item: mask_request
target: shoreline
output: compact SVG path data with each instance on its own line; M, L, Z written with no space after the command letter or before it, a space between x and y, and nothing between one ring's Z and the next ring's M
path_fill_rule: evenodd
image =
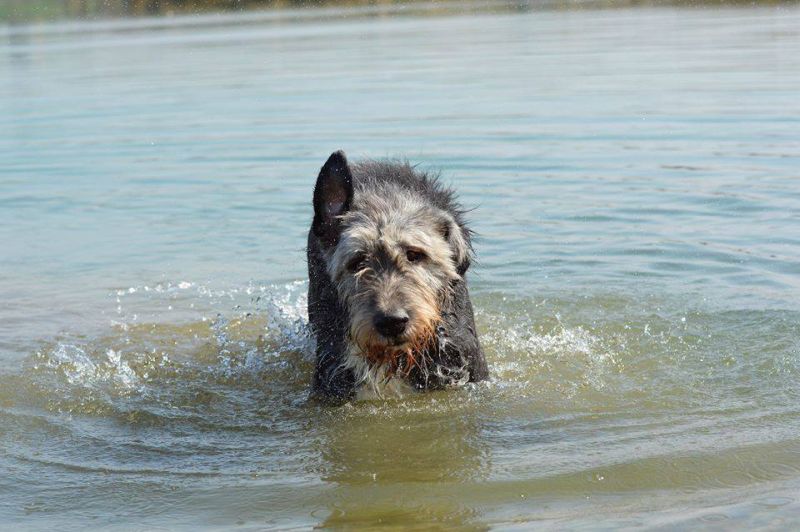
M325 0L320 1L286 0L203 0L188 2L184 0L113 0L101 2L94 0L10 0L0 6L0 24L10 26L50 22L83 21L100 21L126 19L167 18L174 16L226 14L250 12L314 12L334 8L351 7L382 14L410 11L417 15L427 13L433 14L479 12L515 12L581 10L587 9L600 10L638 7L647 8L666 7L709 8L742 8L776 6L797 6L800 0L760 0L756 1L738 0L703 0L696 2L685 0L671 0L664 2L656 0L563 0L481 1L447 0Z

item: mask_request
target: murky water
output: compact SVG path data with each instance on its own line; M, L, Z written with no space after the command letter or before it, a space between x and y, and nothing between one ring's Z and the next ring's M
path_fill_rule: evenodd
M0 464L0 528L221 528L398 526L484 528L706 527L787 528L800 526L800 69L800 9L792 7L717 9L648 9L440 13L430 6L411 10L350 9L0 28ZM491 381L466 390L329 408L305 402L312 366L312 341L306 332L304 243L315 171L337 147L357 157L403 155L427 168L439 168L471 207L480 262L471 273L478 323L492 371Z

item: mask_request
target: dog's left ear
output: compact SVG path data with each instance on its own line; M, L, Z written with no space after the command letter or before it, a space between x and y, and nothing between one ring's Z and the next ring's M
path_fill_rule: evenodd
M337 151L332 154L323 166L318 176L313 195L314 217L312 228L315 235L319 237L326 246L333 246L338 239L340 230L339 217L350 209L353 193L352 176L344 151Z
M441 230L443 238L450 244L451 252L457 274L463 277L471 263L472 255L472 251L468 230L460 226L452 216L447 214L442 222Z

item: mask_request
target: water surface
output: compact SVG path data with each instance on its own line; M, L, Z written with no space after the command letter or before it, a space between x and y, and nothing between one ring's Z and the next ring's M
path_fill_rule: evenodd
M153 529L398 526L513 529L599 527L791 528L800 525L800 91L800 9L793 7L714 9L683 8L497 12L465 6L463 14L363 8L5 27L0 35L0 527ZM306 322L304 243L314 176L330 152L341 147L353 158L403 156L453 183L471 212L479 261L470 273L478 324L493 379L465 390L329 408L305 401L314 360Z

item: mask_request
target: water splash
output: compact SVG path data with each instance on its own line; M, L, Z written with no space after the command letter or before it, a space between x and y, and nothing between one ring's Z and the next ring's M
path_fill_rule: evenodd
M214 289L187 281L130 287L113 292L116 309L109 334L97 338L83 339L65 337L38 351L27 366L28 378L46 401L48 409L76 413L116 411L128 412L132 409L152 409L154 401L160 408L191 407L192 401L185 398L187 392L201 402L215 394L256 388L266 382L283 382L274 391L288 386L293 394L302 393L298 380L306 381L313 354L313 341L308 333L306 283L296 282L281 286L250 284L225 290ZM217 310L212 317L208 317L208 308ZM241 401L243 397L234 397L233 402Z

